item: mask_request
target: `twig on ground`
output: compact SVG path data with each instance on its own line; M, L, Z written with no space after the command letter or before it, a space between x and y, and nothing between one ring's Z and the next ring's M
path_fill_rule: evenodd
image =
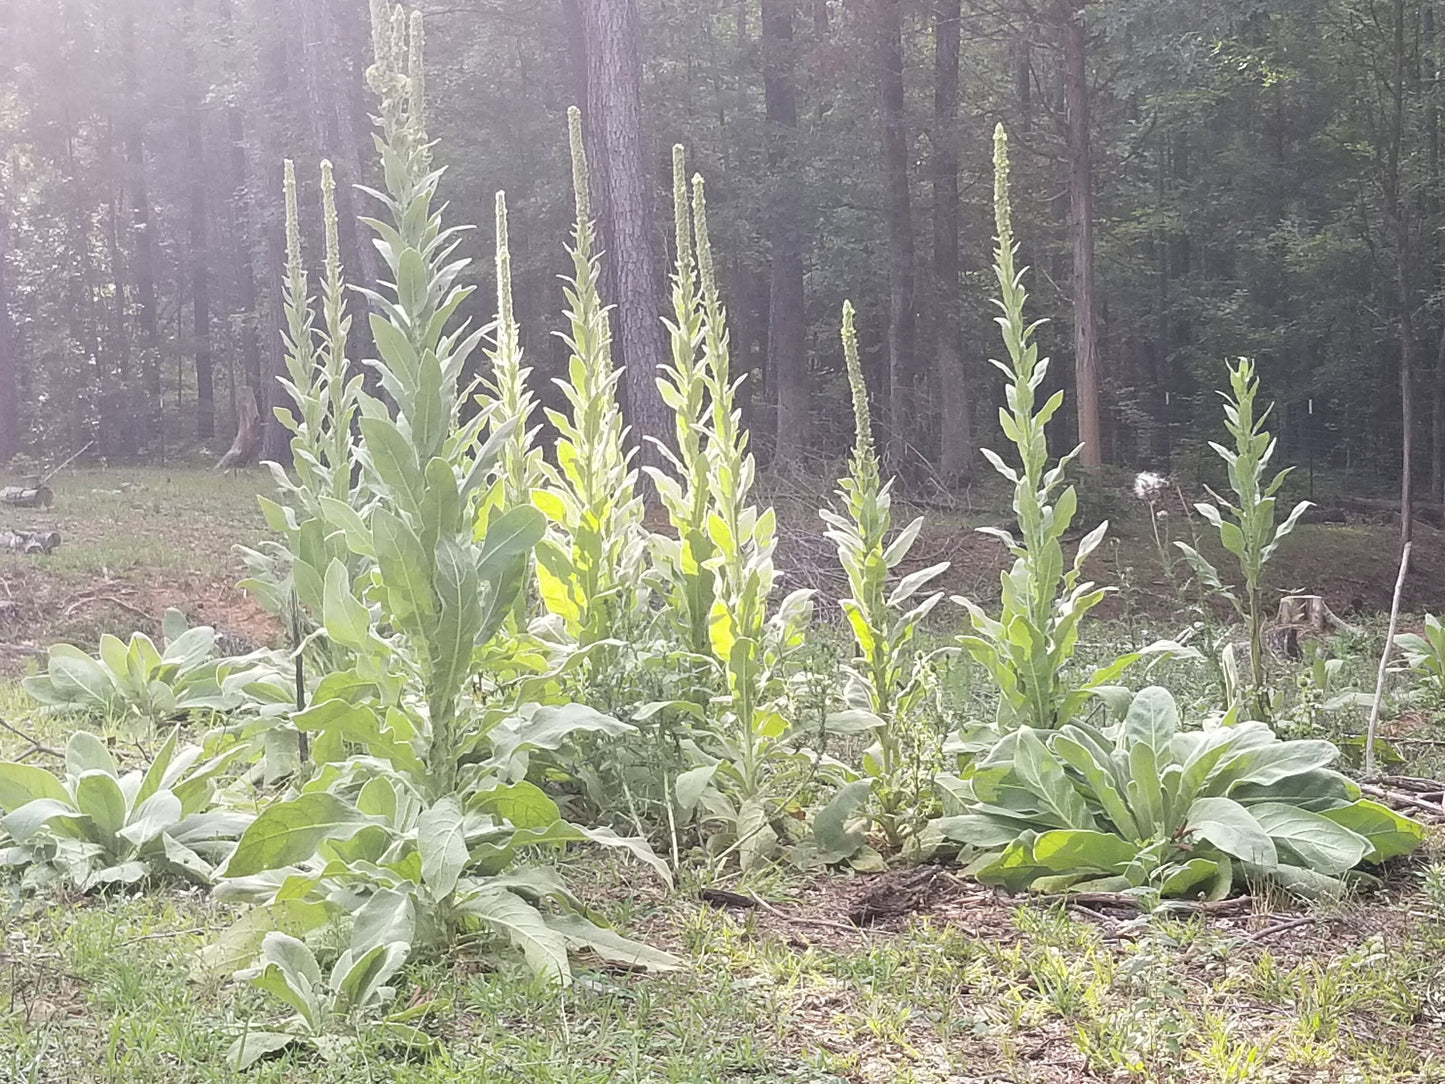
M55 757L63 757L62 753L44 744L37 739L8 723L4 719L0 719L0 727L30 744L30 749L17 759L21 760L28 759L28 757L39 754L49 755Z
M1438 816L1445 816L1445 808L1439 803L1433 803L1425 801L1413 795L1387 789L1369 784L1359 784L1361 792L1372 796L1427 811Z
M66 616L73 616L74 612L84 605L96 602L109 602L151 623L156 623L156 618L130 603L112 595L88 595L74 600L65 610Z
M1024 902L1047 904L1060 903L1070 907L1110 908L1137 911L1143 910L1138 897L1122 893L1085 892L1033 897ZM1197 902L1169 900L1160 904L1155 910L1163 912L1212 915L1231 914L1251 909L1255 903L1252 897L1244 896L1226 900Z
M773 906L754 893L749 896L762 909L789 923L825 928L855 934L873 934L880 933L891 934L892 931L882 930L869 926L858 926L788 914Z
M1267 927L1248 936L1245 940L1252 943L1257 942L1304 926L1316 924L1319 920L1314 916L1307 916Z

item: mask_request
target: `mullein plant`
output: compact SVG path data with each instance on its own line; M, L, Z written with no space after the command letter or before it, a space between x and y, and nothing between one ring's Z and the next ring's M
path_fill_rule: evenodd
M1217 503L1196 503L1197 512L1218 531L1222 547L1237 558L1243 583L1243 595L1224 584L1214 566L1194 546L1175 541L1203 585L1229 602L1247 628L1249 646L1248 683L1238 682L1232 644L1225 647L1223 661L1229 706L1236 715L1243 710L1268 723L1271 713L1264 661L1264 628L1266 619L1261 600L1262 576L1283 538L1291 532L1311 502L1299 501L1282 522L1276 523L1277 494L1291 470L1287 467L1268 479L1267 472L1278 443L1264 427L1271 408L1255 413L1259 380L1252 360L1243 357L1229 367L1230 391L1224 394L1226 429L1233 441L1232 449L1213 441L1211 446L1227 466L1230 488L1237 503L1232 503L1210 490Z
M840 601L859 655L845 668L844 703L847 710L831 720L832 725L870 734L873 740L863 757L864 774L872 783L873 807L869 812L892 846L898 846L927 821L926 796L937 768L940 743L929 727L920 724L917 709L930 693L931 658L913 647L919 626L942 598L942 592L924 593L931 582L948 568L948 562L930 565L893 581L925 522L920 516L894 534L891 499L892 481L883 482L872 433L870 411L860 359L851 303L844 303L841 337L852 396L856 433L847 476L839 481L839 510L820 510L848 581L850 596Z
M1025 319L1024 270L1015 266L1018 248L1011 222L1007 138L1001 123L995 131L995 272L1001 296L996 301L1008 362L991 361L1006 377L1006 406L1000 409L1000 427L1017 451L1016 467L988 448L982 454L1012 486L1017 533L995 528L979 529L1000 539L1015 560L1003 574L1000 613L995 619L966 597L953 599L967 609L971 630L959 638L960 646L982 666L1000 692L995 728L1007 732L1025 726L1052 731L1072 719L1094 695L1120 692L1113 684L1143 653L1131 651L1084 677L1071 672L1071 663L1083 618L1104 598L1107 590L1082 579L1083 564L1101 542L1109 525L1104 521L1081 540L1072 563L1066 566L1061 542L1078 511L1075 488L1065 484L1065 473L1078 448L1051 464L1045 429L1064 401L1059 391L1040 405L1038 397L1050 360L1040 357L1034 335L1038 325ZM995 736L985 732L972 741L966 735L952 745L961 752L987 748Z
M704 762L678 780L676 800L680 813L729 822L731 831L714 837L724 854L737 852L744 869L757 865L773 854L778 837L772 823L777 807L774 773L789 756L783 740L790 727L783 711L785 662L800 646L811 611L811 591L794 591L769 612L777 578L772 559L776 541L776 514L753 503L756 470L735 398L739 379L732 375L725 311L717 289L702 177L694 177L689 193L683 155L678 149L674 157L676 249L671 332L672 356L658 382L663 399L676 413L677 449L662 449L676 476L649 468L677 537L656 550L659 570L685 617L684 644L719 676L717 694L708 702L672 701L700 721L712 752L698 750Z
M609 318L598 289L601 270L589 202L587 164L582 139L580 113L574 106L569 115L576 216L569 253L573 269L565 287L568 329L562 336L569 349L567 378L555 380L567 403L567 410L548 410L547 417L557 431L555 465L543 464L544 484L534 488L530 499L549 519L549 531L536 550L538 589L547 612L560 624L566 640L584 649L609 641L621 641L637 636L649 610L644 584L647 538L643 524L644 504L637 486L638 476L616 393L623 369L613 363Z
M320 633L327 567L336 560L354 572L359 564L329 524L328 504L354 512L368 501L366 488L353 485L354 427L359 416L362 379L347 354L351 319L346 306L346 284L341 263L334 174L330 161L321 162L321 192L324 222L325 260L321 297L321 327L317 324L302 252L296 176L292 161L284 162L287 262L282 295L287 327L283 334L287 375L278 379L293 405L275 408L276 419L289 431L293 476L277 463L267 463L280 492L280 500L259 499L267 523L284 541L263 543L259 548L238 547L251 575L241 584L281 621L289 637L294 675L294 700L298 712L306 705L306 663L318 672L344 665L350 653ZM273 779L295 771L308 756L307 738L287 725L268 725L263 731L267 777Z
M554 873L518 864L524 849L587 840L625 847L667 874L645 843L569 824L551 798L526 778L530 751L551 748L584 729L619 736L633 729L578 704L485 704L473 694L476 658L504 625L523 583L528 555L547 527L544 515L529 504L488 506L516 421L491 402L473 416L466 408L480 390L465 368L484 335L452 320L470 291L456 282L467 261L454 258L459 232L443 228L435 202L441 173L431 165L422 94L421 20L375 0L376 62L367 75L381 102L377 143L385 178L384 219L369 220L391 279L368 290L378 381L390 404L361 390L355 454L367 499L363 506L332 500L322 505L330 535L346 546L358 569L337 558L325 567L321 618L326 636L353 653L354 665L324 676L295 724L313 737L314 772L304 784L257 815L226 862L224 895L266 908L225 940L226 949L249 945L284 912L289 927L310 933L349 915L354 935L386 933L385 942L365 946L399 967L415 946L435 951L472 941L510 942L534 971L556 984L570 981L568 951L586 946L608 958L665 960L593 924Z

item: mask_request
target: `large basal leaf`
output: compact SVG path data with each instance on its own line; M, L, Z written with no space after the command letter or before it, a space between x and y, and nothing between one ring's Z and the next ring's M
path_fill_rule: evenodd
M1021 783L1033 793L1043 807L1051 811L1059 820L1057 827L1092 829L1096 827L1094 818L1056 758L1039 739L1031 728L1021 727L1017 733L1014 755L1014 771Z
M263 1059L277 1054L302 1041L300 1037L291 1033L259 1030L247 1030L243 1035L236 1039L228 1049L226 1056L226 1063L237 1072L245 1071Z
M498 786L476 794L468 802L468 809L479 812L490 813L517 828L533 828L544 827L560 820L561 814L556 802L537 786L529 781L523 780L514 784Z
M1314 740L1293 740L1257 746L1221 762L1209 782L1212 791L1216 782L1226 782L1233 787L1246 784L1273 785L1291 777L1323 768L1334 762L1339 756L1339 749L1328 741Z
M469 859L465 835L463 810L456 798L447 795L422 812L418 825L417 848L421 859L423 880L438 899L449 896L456 887L457 882Z
M70 796L59 780L49 772L33 765L10 762L0 762L0 813L10 813L29 802L39 799L46 799L66 805L70 805Z
M562 933L551 928L537 909L512 892L504 891L482 891L463 900L459 909L462 913L479 921L485 926L506 937L512 945L521 951L533 972L558 985L568 985L571 981L566 938Z
M546 915L547 925L563 935L569 948L574 951L589 951L609 965L653 972L677 970L681 962L670 954L624 937L612 930L595 925L579 914Z
M856 811L866 800L872 788L872 780L857 780L841 786L830 802L814 816L813 835L818 847L820 859L826 863L833 863L849 857L864 844L866 833L859 829L849 829L848 823Z
M27 844L47 825L55 825L58 833L77 839L93 840L96 835L96 831L88 818L78 814L71 802L42 798L29 802L0 819L0 830L8 834L18 843Z
M1376 802L1361 799L1346 806L1323 811L1322 816L1327 819L1365 837L1371 845L1371 851L1364 858L1371 863L1378 863L1410 853L1424 841L1426 834L1425 826Z
M1138 856L1138 847L1114 834L1087 830L1059 830L1043 833L1034 841L1032 851L1034 862L1056 872L1080 872L1119 873Z
M388 944L374 946L355 959L350 948L341 955L332 971L331 984L340 1001L340 1007L356 1010L364 1008L381 993L382 987L405 963L411 951L411 944L403 942L393 942Z
M1286 848L1300 860L1299 864L1316 872L1331 876L1345 872L1360 863L1371 850L1371 844L1364 836L1320 815L1281 803L1260 803L1249 807L1248 812L1273 839L1278 847Z
M148 798L134 810L125 826L116 834L137 849L157 838L168 829L175 827L183 817L180 800L171 791L161 791Z
M118 767L105 742L94 734L83 730L74 732L67 743L65 754L66 773L73 781L88 771L99 771L116 778L119 774Z
M575 733L594 733L609 737L616 737L635 732L636 728L585 704L540 705L529 717L516 717L506 728L493 734L494 758L500 764L505 764L515 752L527 749L557 750Z
M1153 751L1161 763L1168 753L1171 741L1180 725L1178 709L1172 694L1162 687L1152 686L1140 691L1131 703L1119 733L1118 743L1121 751L1128 752L1135 742L1145 742Z
M656 854L647 840L641 837L622 837L608 827L576 828L585 840L601 845L626 850L653 870L670 889L673 884L672 873L665 861Z
M770 823L763 803L756 799L749 799L740 806L737 823L738 843L741 869L745 872L763 865L773 854L777 841L777 835Z
M1190 807L1184 830L1206 840L1233 857L1268 870L1278 864L1277 852L1272 839L1260 826L1246 808L1229 799L1220 797L1204 797L1196 800Z
M373 892L354 918L349 948L354 955L364 954L376 946L397 943L412 943L416 928L416 902L413 893L408 890L383 889Z
M313 856L319 844L326 839L348 839L373 821L348 803L325 791L303 795L290 801L274 803L264 810L242 836L224 871L225 877L243 877L295 864Z
M267 933L276 932L301 937L322 926L329 920L330 913L325 903L292 898L249 909L209 945L201 949L191 973L192 978L198 981L222 979L254 960Z

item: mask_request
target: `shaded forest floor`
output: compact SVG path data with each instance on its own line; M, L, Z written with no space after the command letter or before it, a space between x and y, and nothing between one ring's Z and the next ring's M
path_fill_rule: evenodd
M1390 870L1381 890L1306 910L1263 892L1207 915L1143 919L1105 909L1015 902L935 867L863 877L775 872L724 885L752 902L714 907L698 894L716 885L689 871L670 896L637 868L590 856L569 856L562 871L618 929L683 957L680 971L648 978L595 969L562 994L471 955L407 971L442 1053L410 1063L365 1034L331 1061L300 1052L237 1075L223 1067L224 1050L248 1025L272 1022L277 1009L249 988L191 980L194 955L235 913L196 890L0 903L0 1083L363 1082L813 1082L817 1084L1060 1084L1075 1081L1445 1082L1445 857L1438 837L1412 861ZM91 647L101 631L152 630L164 605L259 641L277 630L235 585L242 568L231 547L265 537L253 497L270 488L264 475L115 470L62 476L51 511L0 511L0 527L48 526L62 532L64 545L52 558L0 557L0 597L17 605L0 637L9 646L0 680L0 717L53 744L63 743L65 723L36 713L14 680L38 662L28 653L60 638ZM1342 613L1358 598L1366 611L1388 602L1398 549L1392 524L1308 525L1290 541L1273 580L1278 586L1319 591ZM1148 519L1125 520L1096 558L1095 578L1124 586L1093 638L1132 639L1137 621L1164 635L1195 606L1161 565ZM967 528L1002 519L1003 509L981 505L972 515L932 513L918 561L955 560L949 589L989 598L1001 564L995 544ZM833 595L815 512L798 499L785 514L780 566ZM1438 777L1445 719L1419 710L1388 722L1416 740L1399 772ZM1410 609L1445 609L1445 540L1422 526ZM1348 653L1346 678L1359 687L1371 681L1383 631L1368 613ZM1166 684L1203 702L1212 694L1208 675L1172 662ZM1359 714L1332 723L1337 740L1358 732ZM0 757L21 752L24 742L0 732Z

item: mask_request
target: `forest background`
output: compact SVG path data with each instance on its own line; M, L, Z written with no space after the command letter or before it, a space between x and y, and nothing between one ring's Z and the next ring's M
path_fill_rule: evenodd
M1018 231L1056 384L1074 405L1054 423L1057 446L1085 439L1085 462L1192 475L1208 470L1226 358L1255 357L1286 460L1359 493L1409 487L1438 503L1445 488L1445 279L1440 172L1441 41L1431 0L427 0L432 131L443 143L451 221L490 223L494 191L509 192L516 307L538 394L549 403L567 354L546 316L558 307L571 205L565 110L584 107L607 280L630 420L639 435L668 431L651 378L663 353L669 147L684 141L708 188L748 426L766 464L805 471L847 451L850 407L835 325L843 297L854 299L880 438L904 478L952 487L972 478L977 448L995 442L1002 378L990 367L991 131L1000 119L1013 136ZM259 455L284 460L287 434L271 417L283 400L281 161L297 160L305 221L320 225L317 161L329 157L339 173L345 261L361 281L375 281L378 258L354 220L368 209L351 186L376 183L364 75L372 43L362 0L7 0L0 4L0 460L70 454L158 462L226 448L253 403L262 421ZM489 322L492 237L488 227L469 234L474 316Z

